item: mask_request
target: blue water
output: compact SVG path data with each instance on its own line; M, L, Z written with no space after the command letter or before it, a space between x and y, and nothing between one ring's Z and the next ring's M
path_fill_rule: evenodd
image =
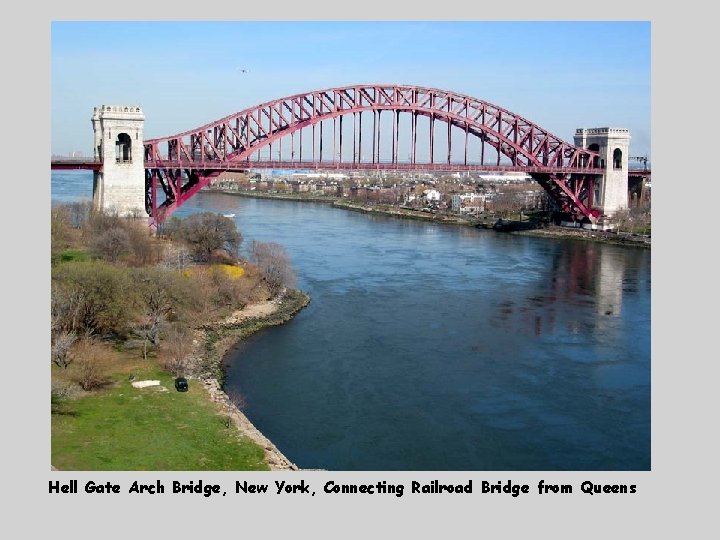
M254 239L281 243L288 251L298 275L298 286L312 296L312 303L287 325L262 331L236 348L228 357L226 390L240 391L247 401L246 415L299 467L339 470L650 470L650 250L521 236L353 213L319 204L250 199L215 193L201 193L176 213L179 217L197 211L233 212L246 246Z
M51 172L51 202L53 205L92 200L92 196L93 176L92 172L80 170L59 170Z

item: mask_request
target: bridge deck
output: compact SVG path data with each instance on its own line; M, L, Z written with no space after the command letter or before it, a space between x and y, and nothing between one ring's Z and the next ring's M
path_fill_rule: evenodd
M194 169L209 172L240 172L252 169L342 170L373 170L407 172L505 172L552 173L603 174L603 169L572 168L566 167L535 167L504 165L491 165L451 163L403 163L381 162L377 163L367 162L316 162L294 161L197 161L181 160L179 161L145 162L145 168ZM102 170L102 162L91 159L51 159L51 169L62 170ZM651 176L651 169L629 169L628 174L632 176Z
M58 170L102 170L103 165L102 162L89 159L51 159L51 169Z

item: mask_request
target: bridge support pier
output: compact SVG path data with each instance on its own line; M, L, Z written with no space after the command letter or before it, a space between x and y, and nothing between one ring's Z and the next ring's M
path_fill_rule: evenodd
M604 174L594 182L594 191L591 195L595 205L603 214L610 217L617 212L628 208L628 168L630 133L628 129L607 128L577 128L574 138L575 145L600 154L599 161L596 165L605 170Z
M102 170L94 172L93 191L93 204L95 209L110 212L115 212L124 217L136 217L145 216L145 181L143 133L145 116L139 106L109 106L103 105L94 109L92 120L94 135L94 158L102 162Z

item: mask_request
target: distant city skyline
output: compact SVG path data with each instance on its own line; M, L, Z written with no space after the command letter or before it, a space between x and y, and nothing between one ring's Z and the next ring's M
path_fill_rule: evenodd
M631 156L650 156L650 22L426 22L53 22L51 26L51 152L57 156L78 152L92 156L92 130L90 119L94 107L102 105L140 105L146 117L145 138L161 137L185 131L264 102L302 92L354 84L393 83L433 87L476 97L516 113L571 144L577 127L622 127L631 130Z

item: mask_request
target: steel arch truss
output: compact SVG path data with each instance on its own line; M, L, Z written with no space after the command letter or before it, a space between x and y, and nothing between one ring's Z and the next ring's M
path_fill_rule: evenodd
M496 169L527 171L543 186L561 210L579 217L598 218L599 212L592 208L592 185L594 177L604 172L596 167L598 154L570 144L520 116L490 103L472 97L433 88L391 85L359 85L309 92L275 100L239 112L190 131L145 142L147 210L157 224L223 171L247 169L258 165L249 159L262 149L309 126L340 117L340 144L342 149L342 116L359 114L362 125L362 112L373 111L373 119L383 111L393 111L392 156L390 164L383 164L382 168L412 169L421 166L416 160L416 130L413 131L411 163L399 163L397 136L400 112L412 113L414 127L418 116L430 118L431 128L435 120L447 123L466 133L465 170L489 170L494 166L468 166L467 161L467 135L478 138L497 152ZM325 162L327 168L373 168L354 155L352 162ZM373 164L379 168L379 121L373 124ZM429 164L435 170L443 170L440 164L434 164L431 134ZM158 186L167 198L159 208L156 199ZM500 167L501 154L510 160L511 166ZM375 129L378 135L378 161L375 165ZM450 137L448 133L448 166L450 166ZM322 163L322 127L321 123L320 158ZM291 168L294 162L277 165ZM302 141L299 158L302 163Z

